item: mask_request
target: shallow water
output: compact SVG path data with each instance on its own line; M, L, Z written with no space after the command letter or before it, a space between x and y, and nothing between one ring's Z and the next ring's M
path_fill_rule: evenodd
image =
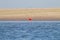
M31 21L33 22L25 21L13 21L15 22L11 21L3 21L1 22L0 20L0 40L60 40L60 21L56 22L58 21L54 22L56 21L52 22L54 21Z

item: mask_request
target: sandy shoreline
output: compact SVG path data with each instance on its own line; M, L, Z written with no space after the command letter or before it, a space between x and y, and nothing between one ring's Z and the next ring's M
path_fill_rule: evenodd
M0 9L0 22L2 20L6 21L4 20L8 20L11 21L9 20L16 21L14 20L19 21L28 21L29 18L32 18L33 21L52 21L50 20L54 21L57 20L55 21L60 21L60 8L52 9L53 8L48 9L50 8L47 8L43 9L9 9L11 10L7 9L3 9L5 10Z

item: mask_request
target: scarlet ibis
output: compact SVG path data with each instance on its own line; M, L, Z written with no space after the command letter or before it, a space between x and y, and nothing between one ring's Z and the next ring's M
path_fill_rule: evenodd
M28 18L29 21L32 21L32 18Z

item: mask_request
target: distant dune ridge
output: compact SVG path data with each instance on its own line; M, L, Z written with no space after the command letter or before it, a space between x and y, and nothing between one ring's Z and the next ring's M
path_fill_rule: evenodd
M6 21L4 20L11 21L28 21L29 18L32 18L32 21L52 21L50 20L55 21L60 21L60 8L26 8L28 9L24 8L22 9L0 9L0 20L4 21L2 20Z

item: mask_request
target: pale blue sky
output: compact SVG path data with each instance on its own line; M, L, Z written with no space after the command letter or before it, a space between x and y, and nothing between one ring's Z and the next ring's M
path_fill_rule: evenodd
M60 8L60 0L0 0L0 8Z

